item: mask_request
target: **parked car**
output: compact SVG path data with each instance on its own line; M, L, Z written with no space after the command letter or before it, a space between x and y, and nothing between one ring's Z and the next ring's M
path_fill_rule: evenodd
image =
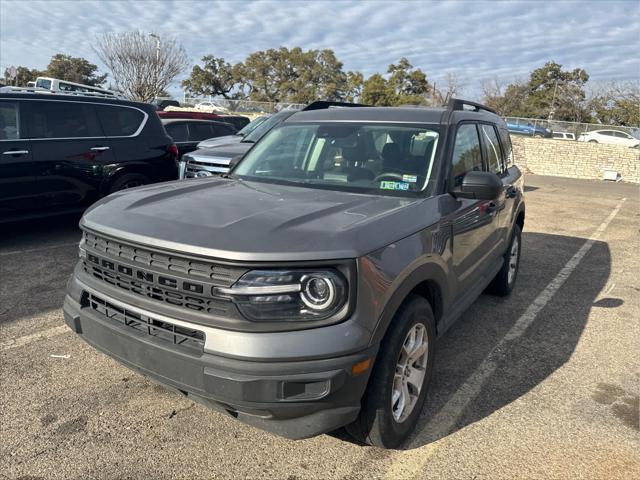
M248 117L237 115L226 115L222 114L201 112L185 111L175 111L172 110L168 111L158 111L157 113L160 118L165 119L171 118L190 119L212 120L219 121L231 124L237 130L241 129L245 126L250 123L250 119Z
M603 129L601 130L595 130L583 133L579 136L578 141L585 142L598 143L627 146L628 147L635 147L640 144L640 141L627 133L619 130L607 130Z
M166 133L152 105L115 99L111 97L98 98L81 94L44 94L32 93L0 93L0 221L6 221L82 210L106 194L135 186L177 178L177 147Z
M177 146L179 159L186 153L190 152L196 149L199 142L208 138L234 135L236 131L234 127L227 123L209 120L189 119L162 119L161 121L169 135Z
M305 438L345 426L357 439L380 447L395 448L408 437L417 424L429 386L437 340L485 289L506 297L514 288L518 273L525 213L522 173L511 163L511 145L505 121L484 106L454 99L446 109L386 107L322 109L296 112L268 132L227 176L143 188L102 200L83 215L79 260L68 285L63 311L67 325L87 342L113 358L184 395L255 426L291 438ZM495 315L513 315L502 303L494 303Z
M232 135L204 140L198 144L198 148L210 148L222 145L227 145L241 142L246 136L252 132L270 116L267 115L256 118L236 133Z
M541 126L531 124L531 123L524 124L519 124L507 123L507 128L510 133L533 136L533 137L537 137L552 138L552 132L551 130Z
M236 142L203 148L199 146L197 150L191 152L183 157L179 165L179 178L199 178L221 173L226 173L229 169L232 159L239 158L243 155L267 132L295 113L295 111L284 111L271 115L268 120L264 121L254 130L245 136L238 142Z
M215 102L209 101L204 101L195 105L196 110L211 111L226 112L229 110Z
M563 132L553 131L553 137L554 139L567 140L575 140L575 134L571 132Z
M185 156L180 163L179 172L179 178L193 178L209 176L228 172L233 159L238 160L264 135L299 110L293 109L287 109L272 115L241 140L232 145L226 144L212 146L208 143L200 144L198 149ZM366 105L337 102L317 101L305 106L302 110L307 111L331 108L351 108L355 106L364 106Z

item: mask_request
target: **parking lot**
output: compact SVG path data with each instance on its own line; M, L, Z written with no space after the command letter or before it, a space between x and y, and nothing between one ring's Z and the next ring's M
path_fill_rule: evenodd
M523 237L522 264L515 292L507 299L482 296L437 344L435 371L417 432L402 450L386 451L354 444L343 431L297 442L270 435L186 400L132 372L82 342L64 324L61 308L66 282L77 259L77 217L0 227L0 386L0 478L275 478L279 479L328 478L640 478L638 419L640 384L640 294L639 188L633 185L529 175L527 179L527 217Z

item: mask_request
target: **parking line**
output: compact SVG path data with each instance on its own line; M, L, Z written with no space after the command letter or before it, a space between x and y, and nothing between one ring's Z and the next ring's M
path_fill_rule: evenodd
M427 424L422 431L427 435L434 438L443 438L451 432L464 413L467 407L479 394L487 381L496 370L500 361L508 350L508 343L521 337L579 264L621 209L627 198L623 198L601 224L535 299L502 339L495 346L487 356L449 400ZM392 463L385 477L392 478L395 471L394 464L399 462L411 464L413 468L411 476L405 472L405 478L413 478L419 474L433 454L433 450L424 453L424 448L417 448L399 455L398 460ZM420 443L421 434L418 434L411 443ZM407 458L399 459L403 456L415 457L410 463Z
M78 241L48 246L46 247L35 248L29 249L0 252L0 256L5 256L23 253L29 253L41 251L46 251L46 250L58 248L70 246L77 246L79 243L79 239Z

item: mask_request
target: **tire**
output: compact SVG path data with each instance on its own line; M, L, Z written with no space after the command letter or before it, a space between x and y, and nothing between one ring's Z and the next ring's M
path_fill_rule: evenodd
M489 293L499 296L508 296L514 288L519 268L521 248L521 231L520 226L516 224L514 227L511 241L503 257L504 261L502 267L487 289ZM514 260L515 253L515 262Z
M347 431L360 442L383 448L396 448L413 432L423 407L430 376L433 368L435 336L435 322L430 303L422 297L412 294L397 311L381 346L366 390L362 400L361 410L357 419L346 427ZM422 371L422 383L418 391L409 383L406 391L413 394L410 403L411 407L404 410L400 409L402 395L392 404L393 387L400 385L405 376L396 377L397 370L406 375L408 371L417 373L417 379ZM409 332L421 332L427 343L426 353L421 354L417 360L408 359L403 345L410 340ZM402 370L401 363L409 366L409 370ZM396 388L396 392L405 390ZM404 416L397 414L404 412Z
M139 186L148 184L150 182L149 178L141 174L133 173L128 173L116 178L110 186L108 190L108 194L127 189L132 188Z

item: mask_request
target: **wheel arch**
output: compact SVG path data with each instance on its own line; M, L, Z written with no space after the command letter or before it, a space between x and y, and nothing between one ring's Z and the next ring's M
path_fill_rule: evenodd
M126 174L138 174L143 175L151 180L150 169L148 164L136 162L117 166L116 167L105 171L101 186L101 195L107 194L113 183Z
M434 263L429 263L418 267L406 276L392 293L384 306L372 337L371 344L380 343L386 334L391 323L397 311L404 302L413 295L417 295L426 299L430 304L434 315L436 334L445 315L449 302L449 289L446 275L442 267Z

